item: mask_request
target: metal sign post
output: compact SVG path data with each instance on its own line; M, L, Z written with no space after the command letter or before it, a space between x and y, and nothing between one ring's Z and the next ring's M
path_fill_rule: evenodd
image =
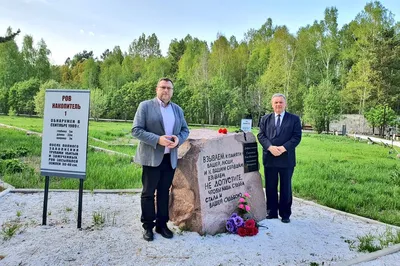
M45 184L44 199L43 212L42 221L42 225L46 225L47 223L47 207L48 199L49 181L50 177L48 176L46 176L45 179Z

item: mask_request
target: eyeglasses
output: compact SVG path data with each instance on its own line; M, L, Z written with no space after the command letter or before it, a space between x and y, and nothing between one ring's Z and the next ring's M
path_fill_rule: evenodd
M172 90L173 88L174 87L163 86L159 86L159 88L163 89Z

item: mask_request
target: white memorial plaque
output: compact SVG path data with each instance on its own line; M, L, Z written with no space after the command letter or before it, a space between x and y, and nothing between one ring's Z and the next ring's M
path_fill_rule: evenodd
M87 147L89 112L90 94L90 90L61 90L47 89L45 96L45 107L44 111L42 144L41 167L41 175L50 176L56 176L86 179L86 167Z
M250 132L252 127L252 119L242 119L241 122L241 130L245 132Z

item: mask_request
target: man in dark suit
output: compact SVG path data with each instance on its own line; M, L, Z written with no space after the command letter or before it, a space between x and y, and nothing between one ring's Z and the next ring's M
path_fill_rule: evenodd
M141 196L141 211L142 209L141 221L144 229L143 238L148 241L153 241L153 227L156 226L156 232L161 234L164 238L172 238L173 234L166 225L169 219L169 191L177 164L177 152L178 146L186 140L189 134L189 130L181 107L170 101L173 94L173 82L167 78L163 78L159 80L156 89L156 98L141 102L138 108L134 118L132 130L132 135L140 140L134 160L143 166L142 177L142 182L143 188ZM157 189L157 208L155 208L155 192Z
M271 219L278 218L278 210L284 224L290 222L292 199L292 187L291 180L294 170L296 164L295 151L296 146L300 143L302 134L301 129L301 123L299 117L285 111L286 105L286 97L282 94L274 94L271 101L274 112L263 116L260 122L260 127L258 135L258 139L263 148L263 163L264 167L267 204L267 219ZM280 186L280 197L278 203L278 194L277 190L278 184L278 175Z

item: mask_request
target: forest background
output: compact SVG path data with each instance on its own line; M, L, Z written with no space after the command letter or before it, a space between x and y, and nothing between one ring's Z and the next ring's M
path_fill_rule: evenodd
M9 27L0 41L0 112L9 115L30 114L43 115L45 90L49 88L72 89L91 89L91 117L131 120L140 102L154 97L156 82L161 77L171 77L175 82L174 101L183 108L188 122L194 124L239 125L241 118L253 118L253 124L257 125L259 117L270 111L270 96L279 91L287 96L288 110L301 116L303 123L311 124L318 132L329 131L329 124L343 114L363 114L377 133L383 134L388 127L398 126L400 110L400 22L394 20L394 15L379 2L375 1L366 4L351 22L339 28L337 21L339 11L334 7L326 8L323 20L299 28L296 34L291 34L285 25L274 25L270 18L257 29L248 29L243 40L218 34L216 40L210 44L188 34L185 38L171 40L167 55L162 55L156 34L143 34L132 41L127 51L122 51L119 45L104 51L99 57L85 50L65 59L64 65L52 65L49 60L50 50L43 38L35 44L33 35L25 35L19 48L13 37L24 32Z

